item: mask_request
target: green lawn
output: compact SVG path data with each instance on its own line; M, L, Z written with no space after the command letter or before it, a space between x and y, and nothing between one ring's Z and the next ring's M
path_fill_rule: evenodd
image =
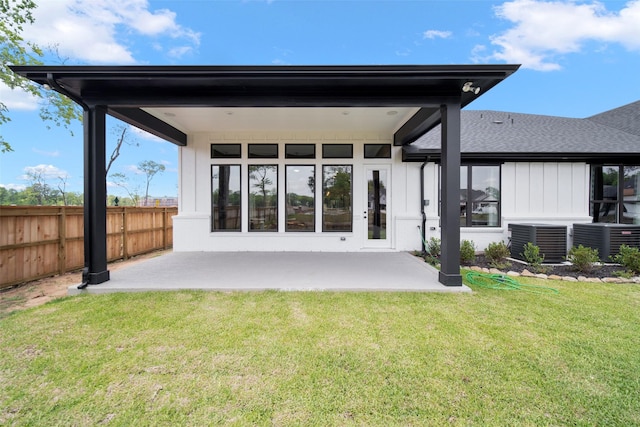
M333 425L486 425L505 426L584 425L621 426L640 425L640 285L545 282L561 291L559 295L478 289L472 294L270 292L254 293L217 293L195 292L119 294L65 298L37 308L12 314L0 320L0 425L304 425L328 426Z

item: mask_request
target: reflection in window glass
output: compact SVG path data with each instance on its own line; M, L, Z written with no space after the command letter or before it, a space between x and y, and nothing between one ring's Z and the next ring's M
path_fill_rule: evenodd
M315 159L315 144L285 144L285 158L296 158L311 159Z
M211 144L211 158L241 158L241 144Z
M635 165L623 166L616 165L612 166L594 165L591 170L590 214L593 218L593 222L615 223L640 224L640 166Z
M286 231L315 231L315 166L309 165L288 165L286 168Z
M322 154L323 158L353 158L353 144L322 144Z
M472 225L487 226L499 226L498 213L498 202L500 199L500 166L472 166L471 192L466 196L471 199L472 203Z
M277 165L249 165L249 231L277 231L278 227L277 198Z
M241 231L241 196L240 173L240 165L212 165L212 231Z
M640 224L640 195L638 192L640 189L640 167L636 166L624 166L624 173L623 204L623 223L636 224Z
M367 178L368 184L367 210L368 226L368 239L377 240L386 240L387 210L387 170L369 170Z
M460 173L460 225L463 227L471 227L475 226L484 227L495 227L500 226L500 166L461 166Z
M352 165L324 165L323 170L323 231L352 231Z
M248 144L248 158L278 158L278 144Z
M619 174L619 166L593 166L591 176L591 195L590 214L593 218L593 222L615 223L618 222L617 215L619 209L618 200Z
M391 144L364 144L364 158L391 158Z

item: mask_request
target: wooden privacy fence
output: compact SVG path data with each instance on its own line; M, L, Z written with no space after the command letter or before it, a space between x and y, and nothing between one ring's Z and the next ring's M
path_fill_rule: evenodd
M0 289L24 282L80 269L84 266L84 207L52 206L0 206ZM110 262L153 251L172 247L173 241L172 216L177 214L177 207L107 207L107 257Z

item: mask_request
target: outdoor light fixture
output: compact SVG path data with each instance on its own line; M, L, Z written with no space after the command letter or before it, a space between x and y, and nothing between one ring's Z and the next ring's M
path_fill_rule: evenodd
M480 89L479 87L475 87L473 86L473 82L469 81L465 83L464 84L462 88L462 92L471 92L477 95L480 91Z

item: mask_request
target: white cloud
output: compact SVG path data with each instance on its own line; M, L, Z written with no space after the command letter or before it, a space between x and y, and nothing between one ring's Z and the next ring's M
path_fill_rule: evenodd
M515 0L504 3L495 8L496 16L516 24L511 29L491 37L491 43L499 48L484 59L495 59L511 63L521 63L523 67L543 71L557 70L561 68L557 56L566 54L579 52L587 42L610 43L618 43L630 50L640 50L640 0L628 1L619 12L608 11L604 5L598 2L582 3L567 1Z
M137 137L154 142L162 143L166 142L165 140L154 135L148 132L131 125L130 124L129 128L132 133Z
M25 184L15 184L9 183L11 184L0 184L0 187L4 188L8 190L12 190L21 191L25 190L27 187Z
M453 32L449 31L432 30L428 30L423 33L423 38L426 39L447 38L451 36Z
M60 153L58 150L54 151L48 151L40 150L34 147L32 150L34 153L49 157L57 157L61 154Z
M199 44L200 35L192 30L181 26L176 21L176 13L166 9L151 10L147 0L58 0L39 2L35 15L36 23L25 28L23 35L28 40L33 41L42 46L55 45L63 58L67 57L79 62L129 64L136 63L128 41L118 37L126 34L137 35L151 38L166 37L173 39L185 39L194 46Z
M0 101L10 110L16 110L31 111L39 109L39 99L21 89L12 89L0 82Z
M40 164L36 166L28 166L24 168L25 174L19 177L24 180L29 180L29 174L41 175L45 180L57 178L68 178L70 175L64 170L60 169L53 165Z
M135 165L127 165L123 167L125 168L123 169L127 172L135 173L133 174L140 175L144 173Z

